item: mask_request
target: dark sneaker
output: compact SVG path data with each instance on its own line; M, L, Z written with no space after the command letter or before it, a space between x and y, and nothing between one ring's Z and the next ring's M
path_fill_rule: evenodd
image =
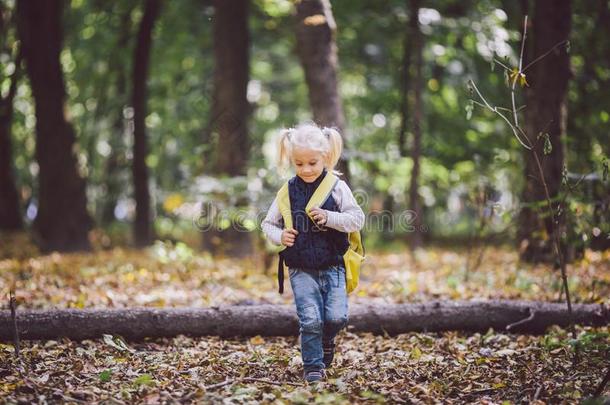
M330 367L334 358L335 346L334 341L330 341L328 342L323 342L323 361L325 365L326 369Z
M323 369L319 369L321 370L313 370L305 371L303 377L306 381L310 383L323 381L326 377L325 370Z

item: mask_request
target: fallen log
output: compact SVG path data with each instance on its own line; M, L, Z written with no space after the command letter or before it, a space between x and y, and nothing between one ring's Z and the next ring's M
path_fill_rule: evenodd
M65 337L75 340L99 337L105 334L120 335L129 340L140 340L146 337L171 337L181 334L193 336L217 335L222 337L245 336L289 336L298 334L298 322L293 305L239 305L204 308L165 308L79 309L23 310L17 312L16 318L21 339L53 339ZM568 326L566 304L528 301L488 300L468 301L432 301L421 303L393 304L363 304L350 306L348 331L360 332L386 333L392 335L413 331L434 332L452 330L475 332L484 332L491 328L497 331L534 334L541 334L551 325ZM610 323L610 310L602 304L574 304L573 308L575 324L602 326ZM2 310L0 314L0 342L13 339L14 326L9 310Z

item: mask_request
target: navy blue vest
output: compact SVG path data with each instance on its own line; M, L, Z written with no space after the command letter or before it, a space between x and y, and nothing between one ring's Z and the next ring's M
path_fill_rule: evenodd
M305 212L305 207L322 180L326 175L327 171L323 170L322 174L312 183L306 183L300 177L296 176L289 180L288 185L292 216L293 226L300 233L296 236L294 245L283 250L280 254L288 267L306 269L325 269L331 266L344 263L343 256L348 249L349 243L347 234L328 227L318 227ZM339 208L331 194L321 207L326 210L338 212Z

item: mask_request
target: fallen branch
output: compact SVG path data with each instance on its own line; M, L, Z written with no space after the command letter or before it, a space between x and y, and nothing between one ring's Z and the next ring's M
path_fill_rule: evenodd
M227 385L232 384L235 382L235 379L226 379L225 381L218 383L210 385L204 387L206 391L222 387Z
M297 336L298 323L293 305L244 305L206 308L164 308L82 309L20 310L16 317L20 327L21 339L54 339L65 337L75 340L102 337L104 333L118 335L130 340L141 340L147 337L171 337L179 335L202 336L212 335L224 337L243 336ZM568 314L564 304L528 301L492 300L474 300L470 301L433 301L422 303L353 305L350 309L348 330L355 332L368 332L393 335L414 331L434 332L452 330L483 332L491 328L498 331L506 331L509 326L511 332L541 334L551 325L568 326L569 322ZM586 325L606 325L610 323L610 311L606 306L598 304L577 304L573 306L575 323ZM0 341L7 341L12 338L11 316L8 310L0 311Z
M210 385L204 387L206 391L222 387L227 385L231 385L235 383L252 382L256 382L268 384L272 385L281 386L286 384L296 386L303 386L303 383L298 383L286 381L280 382L282 381L273 381L265 379L260 378L248 377L244 377L240 378L232 379L227 379L222 382Z
M249 377L245 377L241 380L247 382L258 382L273 385L281 386L285 384L296 386L303 386L303 383L299 383L287 381L279 382L281 381L273 381L261 378Z

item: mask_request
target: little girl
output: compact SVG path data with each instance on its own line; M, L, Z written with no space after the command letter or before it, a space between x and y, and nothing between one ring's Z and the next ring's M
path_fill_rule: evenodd
M272 243L287 247L280 253L288 269L300 327L302 357L304 369L303 377L308 383L325 379L325 369L331 366L335 350L334 337L347 324L348 314L345 267L343 257L349 245L347 233L358 231L363 227L365 217L348 186L343 180L339 180L326 200L320 207L314 207L310 213L312 220L305 211L305 207L316 189L328 172L339 173L334 170L342 150L342 137L336 130L329 128L320 128L313 124L303 124L292 129L282 130L278 144L279 166L285 168L291 163L297 175L288 181L288 192L294 229L284 229L277 196L262 223L262 231Z

